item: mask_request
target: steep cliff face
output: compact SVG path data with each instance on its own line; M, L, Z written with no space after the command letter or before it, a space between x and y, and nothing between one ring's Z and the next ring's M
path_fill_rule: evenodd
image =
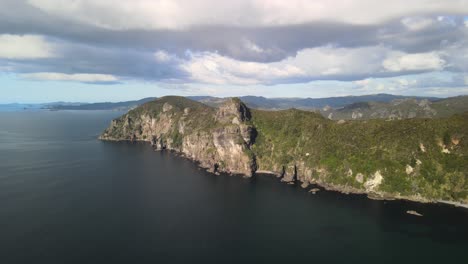
M163 97L131 111L118 119L112 121L111 125L99 138L103 140L121 141L122 140L150 142L156 149L168 149L177 151L194 160L198 161L201 166L209 169L214 172L218 171L242 174L250 176L255 172L256 168L255 156L251 152L250 147L255 135L253 127L249 124L250 118L250 111L243 103L236 99L228 100L224 105L217 109L180 97Z
M230 99L217 109L180 97L163 97L133 110L112 122L100 138L104 140L148 141L157 149L171 149L199 162L201 166L216 172L236 173L251 176L256 172L272 172L288 183L302 182L304 187L310 184L318 184L326 188L348 193L366 193L381 197L403 198L421 201L432 201L443 200L468 204L468 114L458 115L444 119L435 119L344 121L338 122L323 118L320 114L298 110L270 111L250 110L239 99Z

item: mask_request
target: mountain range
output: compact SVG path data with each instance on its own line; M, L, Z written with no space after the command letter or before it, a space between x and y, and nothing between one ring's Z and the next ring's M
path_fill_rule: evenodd
M446 117L458 113L462 113L468 110L468 96L461 96L446 98L407 96L384 94L375 94L373 95L351 96L320 98L268 98L257 96L243 96L238 98L247 106L253 109L272 110L297 109L320 112L324 117L335 120L382 119L428 118ZM42 104L18 104L0 105L0 110L9 111L25 109L72 110L106 110L127 111L145 103L155 100L155 97L148 97L140 100L117 102L87 103L67 103L61 102ZM222 105L228 98L224 98L208 96L189 96L186 98L214 107Z

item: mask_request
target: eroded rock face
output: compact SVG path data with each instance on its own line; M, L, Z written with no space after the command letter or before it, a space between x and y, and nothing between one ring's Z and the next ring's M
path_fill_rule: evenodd
M368 146L359 133L349 137L347 131L360 124L355 121L332 121L324 119L307 119L310 123L298 119L307 114L291 111L281 113L284 119L278 119L279 114L270 119L271 113L260 118L261 111L256 110L250 111L239 99L231 99L218 108L213 108L182 98L173 98L153 102L149 105L144 105L113 121L100 137L104 140L147 141L157 150L164 149L174 150L195 161L201 166L213 172L226 172L252 176L257 170L277 175L284 182L291 184L297 183L306 188L311 184L317 184L325 188L346 193L369 193L380 196L388 195L399 198L400 192L386 193L392 174L386 166L378 166L366 171L342 157L343 161L337 159L336 163L329 166L326 153L333 158L333 151L351 151L350 148L360 150L367 147L373 151L375 146ZM438 141L432 143L424 133L413 140L411 147L411 158L394 171L405 174L405 180L412 181L411 188L419 193L420 187L416 183L424 179L424 168L421 164L430 164L427 156L435 151L444 153L446 157L463 159L462 150L466 145L465 129L461 129L444 137L438 136ZM455 191L462 192L464 187L464 171L444 175L456 180L448 182ZM396 127L394 122L384 122L378 126L389 126L393 131ZM408 199L421 200L426 197L416 195L405 195ZM327 139L334 146L332 150L328 150L327 145L320 143ZM335 133L332 138L324 137L328 130ZM387 140L383 146L392 147L393 141ZM302 124L306 124L307 131L300 131ZM366 129L365 124L371 121L361 121L362 127ZM368 160L382 158L370 155ZM304 147L310 140L314 143ZM334 144L338 140L345 144ZM288 123L294 117L296 122ZM288 132L276 133L282 129ZM289 141L287 145L281 145L285 141ZM458 201L467 201L465 197Z
M365 187L367 191L376 191L379 186L382 182L383 181L383 177L380 171L376 171L373 176L373 177L369 179L364 183L364 187Z
M216 110L203 105L198 105L192 108L186 107L179 109L170 102L161 101L162 107L158 108L156 102L154 108L161 111L149 110L136 113L132 111L120 118L113 121L110 126L99 138L105 140L117 140L148 141L156 150L165 149L175 150L194 160L198 161L200 165L214 172L219 171L242 174L250 176L257 170L255 158L250 149L251 144L255 141L256 131L252 126L246 123L250 118L250 110L241 102L237 99L232 99Z
M228 123L230 122L238 125L243 122L250 120L251 114L249 108L237 98L233 98L228 100L219 108L216 114L216 120L224 123Z

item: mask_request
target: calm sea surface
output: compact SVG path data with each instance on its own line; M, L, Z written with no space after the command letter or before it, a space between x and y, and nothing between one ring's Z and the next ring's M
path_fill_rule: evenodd
M297 186L284 185L271 176L261 175L253 179L224 175L216 176L200 170L191 162L167 152L155 152L146 144L99 142L97 137L110 121L122 113L101 111L53 112L0 112L0 263L49 263L301 263L468 263L468 210L442 205L424 205L402 201L388 202L368 200L364 197L322 191L313 196ZM419 217L405 214L406 210L416 210L425 216Z

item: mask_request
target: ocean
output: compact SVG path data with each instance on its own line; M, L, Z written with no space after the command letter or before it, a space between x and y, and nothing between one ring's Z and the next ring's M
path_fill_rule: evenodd
M238 176L209 174L192 162L168 151L156 152L147 143L103 142L96 138L122 112L102 111L20 111L16 112L0 112L0 264L19 263L224 263L437 263L464 263L468 261L468 209L439 204L421 204L404 201L375 201L360 195L347 195L323 190L314 195L298 186L286 185L271 175L258 175L251 179ZM406 210L415 210L425 215L421 217L407 214Z

